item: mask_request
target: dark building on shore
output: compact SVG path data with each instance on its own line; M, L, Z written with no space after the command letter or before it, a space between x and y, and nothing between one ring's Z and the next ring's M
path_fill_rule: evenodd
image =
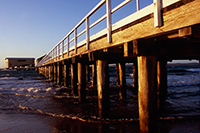
M35 58L5 58L6 62L6 69L18 67L18 68L21 67L34 67L35 65Z

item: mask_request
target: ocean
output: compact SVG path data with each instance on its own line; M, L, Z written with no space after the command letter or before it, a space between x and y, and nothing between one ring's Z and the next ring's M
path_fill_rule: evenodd
M116 84L116 71L114 66L109 66L110 84L110 88L111 92L110 97L111 106L110 117L106 119L102 119L98 117L98 108L96 87L90 87L89 82L87 85L87 100L85 104L80 104L78 101L78 96L71 94L71 88L56 85L33 70L0 70L0 133L64 133L62 132L71 133L96 133L94 132L103 133L107 132L128 133L135 133L139 132L137 90L131 87L132 85L132 66L129 64L126 68L127 96L127 100L121 102L118 95L119 89ZM159 115L158 122L158 132L165 133L180 133L185 132L200 133L200 101L199 78L199 64L190 64L178 65L172 64L174 65L168 65L167 70L168 87L167 92L167 96L164 109Z

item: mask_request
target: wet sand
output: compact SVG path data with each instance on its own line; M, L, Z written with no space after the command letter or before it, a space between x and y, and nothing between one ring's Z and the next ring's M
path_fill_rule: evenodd
M82 122L78 120L74 120L65 118L59 118L48 116L39 116L27 114L1 114L0 117L0 132L3 133L86 133L84 132L91 133L112 133L119 132L138 133L139 129L138 122L120 123L107 124L105 123L92 123ZM200 133L200 121L198 120L172 120L168 121L163 121L158 123L158 129L159 133Z

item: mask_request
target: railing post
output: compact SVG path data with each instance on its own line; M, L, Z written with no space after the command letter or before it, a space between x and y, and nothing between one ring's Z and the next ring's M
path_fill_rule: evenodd
M69 35L67 38L67 56L69 56Z
M86 21L86 50L89 50L89 18L87 16Z
M158 27L162 26L162 22L161 11L161 0L154 0L154 27Z
M139 0L136 0L137 10L138 12L140 10L139 5Z
M77 54L77 29L75 27L74 32L74 37L75 49L75 54Z
M64 40L62 43L62 58L64 58Z
M59 43L57 47L58 47L57 51L58 49L58 59L60 59L60 45Z
M113 42L112 41L112 28L111 15L111 0L106 0L106 4L107 18L107 38L109 43Z

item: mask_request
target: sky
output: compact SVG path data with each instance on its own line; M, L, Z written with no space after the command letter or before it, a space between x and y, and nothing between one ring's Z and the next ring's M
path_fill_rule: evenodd
M100 0L0 0L0 68L4 68L6 64L5 61L5 57L30 57L37 58L43 55L51 50L71 29L92 9Z
M67 35L80 20L94 7L102 0L0 0L0 68L5 68L6 64L5 59L7 57L30 57L36 59L49 52L63 37ZM127 16L136 11L136 5L134 0L130 2L130 4L113 14L112 19L112 23L114 23L123 17ZM94 22L99 16L104 15L105 11L105 6L92 16L91 15L90 24ZM142 8L149 4L151 4L153 0L142 0L140 4L140 8ZM111 4L112 8L124 0L111 0ZM105 28L106 23L105 21L96 28L102 29ZM90 30L90 34L95 34L95 28Z

